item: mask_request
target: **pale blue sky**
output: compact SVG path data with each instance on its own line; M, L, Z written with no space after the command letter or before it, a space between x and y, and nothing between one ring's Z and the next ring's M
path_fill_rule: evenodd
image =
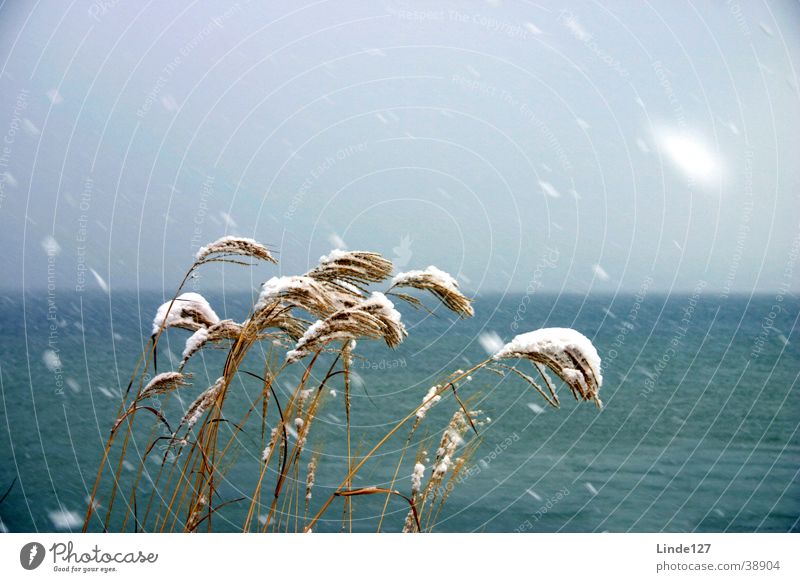
M198 287L249 288L272 274L304 271L333 246L378 250L408 269L434 264L457 275L469 292L520 291L532 284L544 291L636 291L649 276L659 290L688 290L705 280L710 290L743 292L798 288L794 261L800 229L800 101L798 97L800 10L797 3L580 2L562 11L531 2L268 2L268 7L240 1L227 10L211 3L45 2L0 7L0 232L2 287L42 288L48 284L48 266L59 289L91 288L174 288L197 247L224 234L251 236L271 245L282 259L279 266L209 272ZM46 249L53 237L60 249L49 262Z

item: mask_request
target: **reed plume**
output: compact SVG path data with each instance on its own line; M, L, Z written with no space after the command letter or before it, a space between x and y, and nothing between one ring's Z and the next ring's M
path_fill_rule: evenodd
M361 288L364 284L380 282L389 277L392 271L392 263L378 253L363 251L353 251L335 250L320 258L319 265L306 274L310 277L322 281L326 281L350 291Z
M319 320L309 327L293 349L287 353L287 362L293 363L335 340L351 341L362 338L383 339L389 347L396 347L407 334L399 313L394 307L393 303L382 293L374 292L370 297L353 307L340 310L323 320Z
M180 295L172 301L167 301L159 307L152 323L152 335L156 336L161 331L170 328L182 328L193 332L203 328L207 328L219 322L219 318L208 302L202 295L192 292L188 292Z
M430 291L436 297L449 309L462 317L473 317L474 311L471 302L459 289L458 282L450 275L434 266L430 266L423 270L414 270L400 273L392 279L392 288L399 287L413 288ZM404 299L408 300L408 296L400 295Z
M194 332L186 341L182 356L180 367L183 368L192 356L198 352L210 343L216 343L226 340L237 340L240 336L242 332L242 325L228 319L218 322L208 327L203 327Z
M492 359L498 360L520 358L531 361L544 373L537 365L543 365L549 368L567 384L576 399L593 400L598 407L603 406L598 394L603 380L600 370L601 360L592 342L581 333L569 328L544 328L531 332L518 335L495 354ZM543 375L548 387L552 388L547 376Z
M168 371L156 375L145 387L139 395L138 399L142 399L165 394L180 387L191 385L186 380L190 377L180 372Z
M195 255L195 260L198 265L208 262L215 261L222 261L237 262L231 261L231 257L248 257L266 261L272 263L277 263L277 261L265 246L251 238L247 238L232 236L225 236L208 245L201 247Z

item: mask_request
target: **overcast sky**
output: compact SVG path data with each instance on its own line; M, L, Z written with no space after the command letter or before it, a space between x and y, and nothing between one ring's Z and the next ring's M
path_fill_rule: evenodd
M434 264L455 274L467 291L635 291L651 278L650 290L690 290L702 282L721 293L798 289L795 272L800 229L800 101L798 95L800 12L797 2L585 2L561 12L533 2L292 2L238 3L226 10L212 2L5 2L0 9L0 266L2 287L43 288L49 280L65 292L76 289L174 288L198 246L227 233L253 237L272 246L282 262L276 267L209 269L199 287L250 288L273 274L303 272L322 254L338 246L381 251L405 270Z

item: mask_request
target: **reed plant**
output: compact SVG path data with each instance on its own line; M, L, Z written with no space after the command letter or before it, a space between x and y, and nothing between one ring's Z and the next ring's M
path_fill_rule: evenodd
M532 387L551 407L560 407L556 386L548 370L565 383L576 400L590 400L600 406L600 359L592 343L576 330L555 328L519 335L487 359L443 377L381 437L358 450L364 439L352 430L354 364L361 340L377 340L394 349L409 335L397 306L422 309L426 292L462 319L474 315L473 305L452 276L434 267L394 275L391 261L376 252L334 250L303 275L273 277L264 282L247 318L241 322L220 318L201 294L183 291L187 281L208 263L231 263L253 267L257 262L278 263L271 250L256 240L226 236L199 250L172 298L157 309L149 342L138 360L110 430L88 503L83 531L199 532L232 527L224 508L238 505L241 522L232 526L244 532L310 532L333 511L343 531L353 531L354 506L366 497L378 496L380 510L375 527L378 531L428 532L435 529L441 510L477 449L487 417L472 407L472 395L464 393L474 376L482 373L511 374ZM308 445L321 411L337 388L343 395L345 468L331 478L340 484L312 508L316 484L326 465ZM225 361L216 380L196 391L188 365L200 353L211 348L225 349ZM172 329L191 331L176 370L158 372L159 341ZM356 479L364 483L381 450L393 439L400 443L389 484L355 486ZM240 463L252 477L252 490L236 497L223 498L225 476ZM152 399L194 394L175 419ZM420 430L439 435L436 451L412 450L414 437ZM257 396L244 406L230 395L245 381L258 384ZM428 425L430 409L450 406L446 426ZM240 439L246 431L259 450L242 461ZM133 466L133 477L123 475L123 468ZM292 381L289 393L277 388ZM383 292L371 287L384 284Z

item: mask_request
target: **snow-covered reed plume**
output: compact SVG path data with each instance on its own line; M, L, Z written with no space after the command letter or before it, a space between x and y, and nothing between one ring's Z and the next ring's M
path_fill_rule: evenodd
M250 319L245 322L244 326L265 337L270 337L274 340L280 339L280 335L286 336L294 343L302 336L308 325L303 319L293 316L291 312L292 306L283 304L279 301L266 301L259 303L258 307ZM280 334L264 333L271 328L277 330Z
M270 458L276 442L279 436L279 432L278 427L271 428L270 440L266 447L262 450L262 461L266 463Z
M383 339L389 347L395 348L407 334L399 313L394 307L393 303L382 293L374 292L371 296L353 307L340 310L325 319L319 320L309 327L293 349L287 353L287 362L292 363L336 340L355 340L361 338Z
M441 395L437 394L441 389L441 385L436 385L430 388L423 399L421 407L417 410L416 415L417 420L420 421L425 417L427 413L435 404L441 400Z
M190 377L179 372L170 371L158 374L145 386L139 396L140 399L147 398L167 393L180 387L190 385L186 380Z
M218 322L208 327L203 327L199 329L186 340L185 346L182 356L181 368L183 367L193 355L205 347L207 344L219 342L223 340L234 340L238 339L242 331L241 325L229 319L225 319Z
M454 414L450 422L443 433L433 466L433 472L431 476L432 483L441 481L452 464L454 454L458 446L464 442L463 436L467 431L470 425L463 411L459 409Z
M370 296L355 308L371 315L377 320L383 331L383 337L389 347L393 348L400 344L407 335L406 329L401 320L401 314L395 309L394 305L383 293L377 292L373 292Z
M273 313L280 310L280 305L298 308L319 317L325 317L341 309L354 305L358 298L345 297L342 293L335 293L322 282L308 276L283 276L271 278L263 284L255 309L257 316L266 312Z
M265 246L251 238L247 238L232 236L225 236L206 246L201 247L195 255L196 264L200 264L213 261L230 261L230 257L248 257L267 261L273 263L278 263Z
M404 287L428 290L442 302L447 308L463 317L470 317L474 315L474 310L471 305L471 301L459 290L457 281L449 274L432 265L423 270L414 270L400 273L392 279L392 287Z
M310 462L309 462L307 467L306 486L306 490L305 497L306 503L310 502L312 495L312 489L314 485L315 481L316 472L317 464L317 458L313 456Z
M179 426L186 425L187 429L191 429L209 408L215 404L217 398L225 385L225 381L224 377L219 377L216 382L199 395L194 402L190 405L181 421Z
M363 251L347 251L338 249L332 251L327 255L320 257L319 265L307 273L308 276L321 281L326 281L346 288L353 286L359 289L362 284L384 281L391 274L392 268L391 262L378 253Z
M592 342L578 331L568 328L544 328L517 336L497 352L493 357L496 360L518 358L524 358L536 364L541 364L548 367L568 385L576 398L593 401L599 406L603 405L598 396L599 389L602 385L601 360Z
M152 335L156 335L163 329L174 327L195 331L212 326L220 321L217 315L203 296L193 292L188 292L180 295L173 301L168 301L162 304L158 309L152 324Z
M412 499L419 493L424 476L425 466L421 462L417 462L414 468L411 479L411 489Z

